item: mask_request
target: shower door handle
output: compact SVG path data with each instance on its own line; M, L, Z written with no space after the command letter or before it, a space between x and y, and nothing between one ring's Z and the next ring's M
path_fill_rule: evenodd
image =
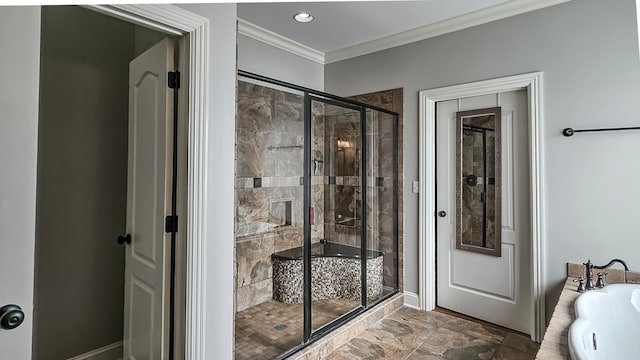
M446 217L447 214L446 211L439 211L438 214L438 216L443 218Z

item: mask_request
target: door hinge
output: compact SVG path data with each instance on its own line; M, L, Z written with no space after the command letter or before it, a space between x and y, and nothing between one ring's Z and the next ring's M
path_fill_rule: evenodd
M168 87L174 89L179 89L180 87L180 73L177 71L173 72L168 72Z
M171 216L166 216L165 221L165 232L167 233L171 233L178 232L178 216L176 215L169 215Z

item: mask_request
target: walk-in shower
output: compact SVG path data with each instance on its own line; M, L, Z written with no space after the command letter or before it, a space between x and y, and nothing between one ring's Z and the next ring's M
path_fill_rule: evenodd
M264 359L284 357L296 351L397 292L399 287L398 226L398 113L241 71L239 75L236 132L236 359Z

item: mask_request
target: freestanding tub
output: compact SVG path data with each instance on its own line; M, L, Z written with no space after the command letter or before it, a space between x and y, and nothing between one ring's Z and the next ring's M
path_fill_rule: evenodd
M574 360L615 360L640 359L640 285L624 284L614 284L605 286L602 290L591 290L579 296L575 303L576 320L570 326L568 340L570 357Z
M329 299L342 299L355 300L360 299L361 289L361 257L360 248L325 241L311 245L311 254L312 279L311 284L312 300ZM303 247L298 247L272 254L273 266L273 299L281 302L293 304L303 302ZM383 291L383 253L379 251L367 250L367 286L368 298L376 298L381 296Z

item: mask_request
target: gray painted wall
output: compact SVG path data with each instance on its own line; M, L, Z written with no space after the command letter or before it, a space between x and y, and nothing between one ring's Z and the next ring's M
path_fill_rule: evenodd
M0 166L3 170L0 181L0 304L17 304L22 307L26 315L24 323L18 328L11 331L0 331L0 357L21 360L31 359L31 339L33 320L33 268L36 192L36 175L39 81L40 31L40 7L1 7L0 12L0 47L2 51L0 58L0 77L7 86L0 87L0 108L3 112L0 116Z
M406 290L418 292L418 195L411 193L411 180L418 179L418 90L434 88L535 71L544 72L543 144L545 149L543 174L545 190L546 230L544 234L547 289L547 314L553 309L561 283L566 275L565 262L584 262L589 257L596 263L604 263L615 256L627 260L633 269L640 269L639 215L640 189L635 181L640 175L640 163L637 159L640 149L640 136L638 132L583 134L570 138L562 137L561 130L566 127L582 128L616 126L638 126L640 121L640 67L634 0L601 1L597 0L575 0L567 3L426 40L327 65L325 69L325 91L343 96L403 86L405 93L405 222L405 250Z
M79 7L42 7L40 115L39 124L35 302L36 306L34 354L40 360L66 359L122 340L123 333L124 247L116 243L116 237L126 230L128 96L128 65L134 50L134 25Z
M324 86L324 65L269 45L244 35L238 34L237 38L238 60L238 69L247 71L317 90L323 91Z

